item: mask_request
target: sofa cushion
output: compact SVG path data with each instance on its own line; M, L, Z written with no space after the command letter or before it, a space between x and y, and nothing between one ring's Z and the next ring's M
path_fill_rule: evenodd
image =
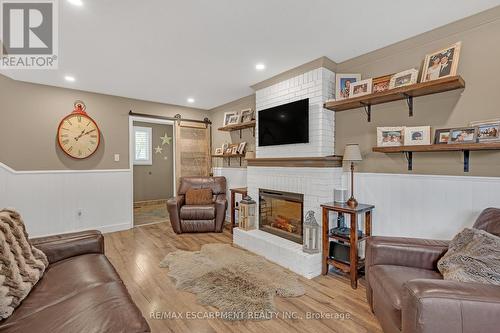
M30 294L15 311L11 317L0 323L0 332L49 332L53 333L64 332L148 332L149 328L140 312L131 299L122 281L106 257L101 254L87 254L66 259L49 266L44 276L32 290Z
M482 230L466 228L455 236L450 243L448 251L438 262L438 269L443 274L444 279L462 282L467 282L488 283L500 286L500 237Z
M371 267L368 275L370 284L373 291L373 307L377 316L383 317L387 323L395 323L399 330L401 330L401 319L402 299L403 285L408 281L415 279L442 279L441 275L435 271L425 269L409 267L388 265L376 265Z
M409 280L418 279L442 279L442 275L435 271L425 269L409 267L388 265L376 265L371 267L370 266L369 278L372 289L378 289L383 290L383 294L390 298L392 305L395 309L401 310L402 303L401 302L402 298L403 284Z
M180 212L180 216L181 220L210 220L215 219L215 207L214 203L209 205L185 205L181 207Z
M211 188L197 189L193 188L186 191L185 199L186 205L208 205L213 203L212 192Z

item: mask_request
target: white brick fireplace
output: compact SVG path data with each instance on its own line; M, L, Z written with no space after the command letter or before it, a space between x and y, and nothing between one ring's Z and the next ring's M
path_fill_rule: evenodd
M325 157L334 154L334 113L323 109L324 101L333 97L335 74L326 68L319 68L263 89L256 91L257 125L256 137L258 138L258 111L299 100L309 98L309 144L299 144L259 147L257 141L256 158L280 158L297 157L304 158ZM317 221L321 226L321 203L333 201L333 189L342 187L343 183L342 178L343 173L341 167L329 167L253 166L249 165L247 169L247 181L248 193L257 203L257 212L259 212L259 189L264 189L303 194L304 198L303 206L304 215L310 210L314 211ZM302 251L302 245L278 236L259 230L246 231L234 228L233 242L237 245L262 256L307 278L312 278L321 274L321 254L307 254Z

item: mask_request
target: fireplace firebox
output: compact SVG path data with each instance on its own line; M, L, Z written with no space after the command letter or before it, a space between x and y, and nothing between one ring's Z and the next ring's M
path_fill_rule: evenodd
M285 192L263 189L259 189L259 207L260 212L259 221L259 230L264 231L303 245L303 231L302 227L303 217L303 194Z

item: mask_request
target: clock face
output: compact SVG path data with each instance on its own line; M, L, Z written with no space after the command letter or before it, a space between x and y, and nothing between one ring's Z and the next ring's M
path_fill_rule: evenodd
M58 141L60 146L65 153L74 158L81 159L87 158L97 150L100 142L100 132L96 123L87 115L79 113L73 113L64 118L59 125L58 134Z

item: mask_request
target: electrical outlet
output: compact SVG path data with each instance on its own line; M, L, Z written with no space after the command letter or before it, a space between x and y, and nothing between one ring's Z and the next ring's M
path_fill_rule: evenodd
M115 162L119 162L120 160L120 155L118 154L114 154L114 160Z

